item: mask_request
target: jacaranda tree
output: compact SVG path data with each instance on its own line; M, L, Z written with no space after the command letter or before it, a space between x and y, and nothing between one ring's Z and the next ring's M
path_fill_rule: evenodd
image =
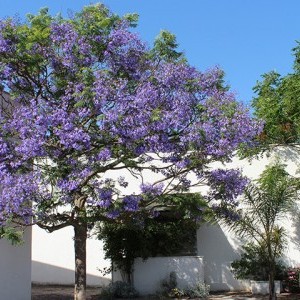
M244 185L237 171L209 171L208 164L215 161L228 161L240 143L250 143L260 127L251 121L247 112L223 84L223 72L217 67L203 73L190 66L176 49L176 41L174 35L163 31L151 50L129 29L136 24L136 15L116 16L102 5L88 6L68 20L60 16L52 17L45 8L37 16L29 15L26 22L10 18L0 21L0 80L5 92L9 93L10 101L2 100L0 122L0 220L2 228L12 221L25 225L36 224L50 232L69 226L74 227L75 261L75 299L85 299L86 273L86 248L87 230L98 220L104 221L116 218L123 212L132 213L138 210L151 214L156 203L154 198L165 193L188 191L192 183L186 175L193 172L201 185L208 182L217 188L221 182L222 194L218 188L216 196L220 202L233 201ZM141 182L140 189L133 194L122 195L120 191L129 183L122 177L114 180L107 175L107 171L129 170L137 177L145 169L153 172L154 182ZM207 197L214 198L213 188Z

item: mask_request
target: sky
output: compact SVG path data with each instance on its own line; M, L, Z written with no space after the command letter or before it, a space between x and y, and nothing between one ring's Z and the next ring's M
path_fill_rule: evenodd
M226 73L225 79L240 101L248 105L255 95L252 89L263 73L274 70L283 75L287 74L292 71L293 58L291 49L296 46L296 41L300 39L300 20L299 16L300 6L300 0L103 0L99 2L103 2L112 12L121 15L128 13L138 13L140 17L137 31L141 38L151 46L155 38L161 30L168 30L176 35L180 50L184 52L190 64L203 71L216 65L220 66ZM70 0L33 0L29 1L19 0L0 0L0 18L18 15L22 20L28 12L35 14L43 7L48 7L52 15L60 13L67 17L70 11L75 12L81 10L83 6L94 4L100 1Z

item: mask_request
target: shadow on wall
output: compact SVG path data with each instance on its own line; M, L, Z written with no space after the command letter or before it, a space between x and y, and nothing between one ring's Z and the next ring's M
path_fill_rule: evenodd
M241 242L228 232L224 230L218 225L213 225L205 224L198 229L197 236L197 243L198 255L203 256L204 262L204 279L206 283L210 285L212 291L249 290L249 283L245 281L236 280L231 271L231 262L240 257L239 253Z
M300 201L294 202L294 204L290 212L285 220L283 220L285 224L285 228L287 231L287 236L289 241L294 245L291 246L298 250L300 247ZM274 150L275 156L279 158L281 162L285 163L287 167L286 170L291 174L299 178L300 162L300 149L297 147L276 147ZM285 259L288 264L299 265L299 258L298 260L299 255L296 255L292 255L292 258L288 257ZM296 260L295 261L294 257L295 256Z
M74 276L75 278L74 270L72 270L60 267L39 262L35 261L32 261L32 273L35 276L32 276L32 282L40 284L65 284L70 285L74 284ZM103 286L107 285L111 282L110 278L88 274L87 275L87 285L96 286ZM52 278L51 282L49 282L49 278ZM55 278L55 282L54 279L52 279Z
M281 162L286 163L289 165L289 169L291 169L296 170L300 168L299 151L300 150L296 147L278 147L274 148L274 156L280 159Z
M133 278L134 286L141 295L155 294L156 292L160 291L162 287L161 285L164 280L169 281L170 275L171 272L175 272L177 280L178 287L182 289L194 285L199 281L203 282L203 262L202 257L196 256L175 256L173 257L152 257L145 260L139 258L135 260ZM117 271L113 273L113 281L123 280L120 273L121 272Z
M290 212L285 220L286 236L286 237L288 241L289 248L287 249L289 250L284 258L284 260L287 265L287 266L298 267L299 265L300 233L300 203L298 200L294 205L292 209L291 214Z

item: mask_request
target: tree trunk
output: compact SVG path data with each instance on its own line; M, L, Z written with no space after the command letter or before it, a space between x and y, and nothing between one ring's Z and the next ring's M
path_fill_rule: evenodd
M120 270L122 280L127 283L131 286L133 286L133 271L131 272L124 271Z
M74 300L86 300L86 251L87 229L87 224L83 222L78 222L74 227L74 238L75 260L75 281Z
M275 271L273 266L271 266L271 269L269 275L269 300L276 300L277 296L276 298L275 285Z

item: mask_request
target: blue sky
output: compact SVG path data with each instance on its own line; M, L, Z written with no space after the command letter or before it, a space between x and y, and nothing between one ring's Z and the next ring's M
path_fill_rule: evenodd
M226 72L226 80L237 94L238 99L245 103L249 103L253 96L252 88L263 73L274 70L282 74L290 73L293 60L291 50L296 44L295 40L300 40L300 20L299 16L300 6L300 0L172 0L104 0L100 2L105 4L114 12L121 15L130 12L137 12L140 16L138 31L142 39L151 44L161 29L168 29L177 36L180 49L184 51L190 63L199 69L204 70L217 64ZM66 16L69 10L78 12L83 6L99 2L97 1L73 0L34 0L30 1L18 0L0 0L0 17L18 15L22 18L28 13L36 13L42 7L48 6L52 14L60 12Z

